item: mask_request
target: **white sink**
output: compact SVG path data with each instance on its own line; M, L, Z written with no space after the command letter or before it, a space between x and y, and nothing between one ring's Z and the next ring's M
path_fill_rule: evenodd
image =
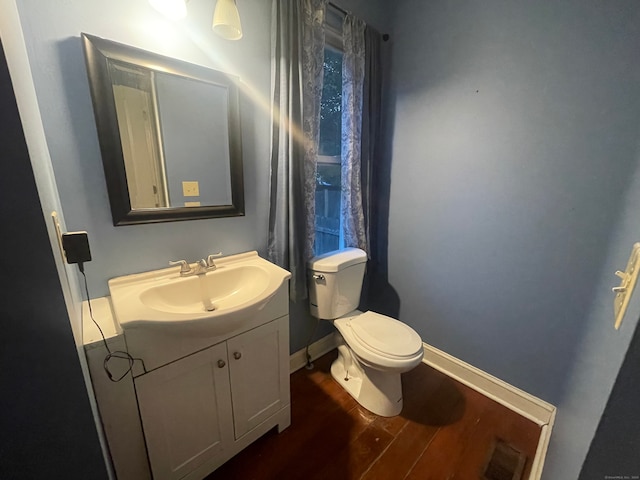
M226 333L239 328L265 306L285 280L291 277L289 272L259 257L256 251L220 258L216 261L217 269L204 274L185 277L180 276L179 267L175 267L110 279L109 285L115 317L123 329L171 329L172 333L189 335Z

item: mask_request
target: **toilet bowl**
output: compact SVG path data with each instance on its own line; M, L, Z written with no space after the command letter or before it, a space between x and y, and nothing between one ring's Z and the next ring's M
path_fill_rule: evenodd
M401 374L417 366L423 359L423 347L421 337L407 325L390 317L373 312L363 312L356 310L360 296L366 261L366 253L360 249L350 248L329 253L312 259L309 263L309 286L311 313L318 318L331 321L337 329L338 357L331 366L331 372L334 379L364 407L375 414L388 417L397 415L401 412L403 404L401 381Z
M377 415L388 417L397 415L401 412L403 405L401 374L414 368L423 360L423 346L419 335L408 326L394 319L372 312L354 312L355 316L350 314L332 321L338 332L338 357L331 366L332 376L363 406Z

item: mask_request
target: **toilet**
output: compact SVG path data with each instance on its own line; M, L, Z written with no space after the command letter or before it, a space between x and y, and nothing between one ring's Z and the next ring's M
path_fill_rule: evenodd
M419 364L423 357L423 345L420 336L408 325L384 315L369 311L363 312L356 309L359 303L367 258L366 252L356 248L346 248L315 257L308 263L310 312L316 318L332 321L338 332L338 356L331 366L332 377L366 409L380 416L389 417L397 415L401 412L403 404L401 380L401 373L411 370Z

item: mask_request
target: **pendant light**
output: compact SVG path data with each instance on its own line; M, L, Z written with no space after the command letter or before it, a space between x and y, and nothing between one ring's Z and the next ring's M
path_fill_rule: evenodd
M235 0L217 0L213 18L213 23L212 27L215 33L224 38L230 40L238 40L243 36L239 13L236 4Z

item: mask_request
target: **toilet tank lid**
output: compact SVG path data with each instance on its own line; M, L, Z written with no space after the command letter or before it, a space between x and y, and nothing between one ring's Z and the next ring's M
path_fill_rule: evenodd
M367 254L363 250L356 248L345 248L345 249L329 252L313 258L309 261L308 266L310 270L327 273L336 272L344 268L354 265L366 262L367 258Z

